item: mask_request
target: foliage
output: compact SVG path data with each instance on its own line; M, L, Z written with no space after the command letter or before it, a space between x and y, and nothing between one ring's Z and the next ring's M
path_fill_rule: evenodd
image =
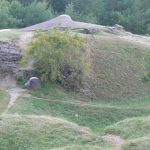
M102 144L103 140L101 138L93 136L89 131L83 128L78 126L77 124L71 123L65 120L52 117L33 116L29 116L3 115L4 116L0 116L0 126L2 131L0 137L0 149L3 150L55 150L59 150L57 149L63 150L64 148L68 150L80 150L84 149L89 150L98 150L104 145Z
M122 24L125 28L126 29L135 33L145 34L146 33L149 31L148 28L150 21L150 11L148 6L150 5L150 1L148 0L110 0L93 0L95 1L89 0L75 0L77 1L72 1L72 3L74 7L74 11L75 13L79 14L77 20L84 21L86 21L85 17L90 15L94 16L95 19L96 17L96 22L99 24L106 25ZM87 17L89 18L88 22L93 22L93 17L91 18ZM73 16L74 18L74 13L73 14L72 18Z
M84 39L81 37L77 35L71 35L68 31L62 32L58 30L53 30L55 31L50 31L47 33L38 32L35 39L30 43L28 47L26 56L24 56L23 61L23 62L27 62L31 56L34 61L34 70L41 76L42 80L47 81L58 81L62 83L65 86L69 88L75 88L75 86L81 82L83 76L85 71L86 71L86 64L83 57L83 52L81 51L81 47L82 49L84 45Z
M15 23L16 25L19 21L13 17L9 10L10 5L7 1L3 0L1 1L0 2L0 28L7 28L13 26L13 28Z
M24 27L38 23L39 23L46 20L51 19L54 15L53 9L49 6L49 8L47 2L44 1L40 2L34 1L29 5L23 6L20 2L16 0L8 2L8 1L3 0L1 1L0 2L0 28L9 28Z
M81 13L76 11L74 7L74 4L73 3L69 3L66 7L65 12L65 14L67 14L71 16L73 20L83 21L86 22L97 23L97 18L92 14L94 13L90 13L85 15Z
M141 65L144 71L144 73L143 80L146 81L150 81L150 52L148 51L147 51L142 58Z
M56 14L60 14L65 13L69 15L74 19L78 21L82 21L101 24L104 25L110 25L119 24L124 26L126 30L133 32L133 33L144 34L150 33L150 7L149 9L150 4L150 0L110 0L74 0L76 1L70 0L34 0L36 1L29 0L23 1L25 0L6 0L8 1L0 0L0 6L6 4L7 7L0 7L1 16L0 21L1 23L0 28L15 27L23 27L28 26L50 19L56 15Z
M54 17L54 13L51 7L47 8L47 3L45 2L38 2L38 3L35 1L34 0L31 4L25 7L25 10L23 22L23 26L27 27L28 26L42 22L42 21L50 19Z
M60 13L61 11L62 13L65 9L66 5L72 1L73 0L61 0L61 2L58 0L46 0L50 2L49 3L53 6L54 10L55 10Z

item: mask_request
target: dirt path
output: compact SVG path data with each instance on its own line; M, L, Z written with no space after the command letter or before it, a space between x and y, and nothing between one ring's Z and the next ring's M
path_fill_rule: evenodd
M19 88L13 88L6 91L10 94L10 101L7 107L4 112L4 114L7 113L10 108L13 107L13 106L17 99L22 93L26 91L26 90Z
M34 35L34 33L32 32L24 32L20 37L19 41L18 42L20 43L18 43L21 49L24 50L27 46L29 42L30 42Z
M122 145L124 142L124 141L120 136L108 134L108 135L103 136L103 139L108 142L114 146L114 150L122 150Z
M134 107L125 107L119 106L121 107L117 106L113 106L105 105L104 104L100 105L96 104L98 105L88 104L80 101L72 102L68 101L64 101L56 100L57 99L53 100L52 100L44 98L38 97L28 94L27 95L27 96L31 96L31 97L41 101L50 102L54 102L66 104L70 104L78 106L84 106L82 107L87 106L88 107L103 108L107 108L114 109L112 108L117 109L125 109L129 110L133 109L131 110L135 109L136 110L141 109L145 109L150 110L150 107L149 106L137 107L132 108Z

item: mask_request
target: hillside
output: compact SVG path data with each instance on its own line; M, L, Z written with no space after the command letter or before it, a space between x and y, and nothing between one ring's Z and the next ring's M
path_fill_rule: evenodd
M8 149L15 149L36 150L41 150L52 149L50 150L62 149L60 150L67 149L69 150L74 149L74 150L81 149L92 149L97 150L102 148L103 146L102 142L103 140L97 137L87 129L79 126L73 123L69 122L65 120L52 117L39 116L17 116L7 115L5 116L1 116L0 128L2 132L1 131L0 142L1 142L0 147L1 150Z
M97 98L105 99L110 98L131 98L145 95L149 90L150 89L146 86L149 86L149 82L148 84L142 82L141 80L143 69L141 66L141 60L145 52L150 50L150 45L149 43L150 39L145 37L134 35L124 35L126 36L110 34L103 35L103 32L102 34L94 36L87 36L87 50L90 56L89 55L89 60L91 64L91 68L92 68L90 76L87 79L87 84L89 88L89 91L96 95Z
M106 133L113 134L121 135L126 141L123 146L123 149L126 150L130 149L131 150L147 150L150 146L150 141L149 143L150 137L150 118L149 116L147 117L139 117L131 119L127 119L111 126L106 128Z
M88 26L84 26L84 28L76 26L76 23L69 19L69 21L73 22L72 26L67 26L70 30L73 26L73 33L78 33L86 39L85 54L85 58L90 65L90 73L87 78L84 79L84 88L82 92L86 95L97 99L120 98L132 98L147 95L149 92L149 83L142 83L143 70L142 66L141 61L144 55L144 53L150 50L150 38L145 36L135 35L131 33L125 32L122 28L121 30L116 27L105 27L97 26L93 24L88 24ZM1 31L2 36L1 41L5 40L6 45L11 40L15 41L16 49L16 55L18 55L17 48L19 46L21 49L21 53L18 54L22 55L27 44L33 36L33 32L30 31L30 29L36 30L36 29L40 28L44 30L48 30L49 28L44 29L41 27L46 26L53 25L53 28L58 26L60 20L62 24L61 28L63 28L63 21L61 17L68 19L68 16L64 15L56 18L51 21L42 23L35 26L32 26L23 30L11 30ZM11 68L13 72L17 72L13 67L18 67L19 71L20 69L17 65L18 62L15 62L15 64L11 63L10 59L8 57L11 66L7 66ZM92 29L96 29L96 33L84 34L84 29L90 30ZM0 64L5 64L9 65L7 58ZM17 61L19 61L19 56L17 56ZM56 24L52 23L56 21Z
M78 93L67 91L58 84L54 83L42 85L41 89L37 91L30 91L22 89L23 84L20 80L16 81L16 75L22 75L22 68L19 63L20 59L24 54L27 44L34 36L33 28L42 25L40 24L21 30L0 30L0 50L3 51L3 55L0 54L1 65L0 74L0 150L75 150L125 150L149 150L150 145L149 143L150 135L149 137L150 126L149 122L150 110L150 93L149 95L150 86L149 82L142 82L144 68L141 65L145 52L150 51L150 37L135 35L118 28L101 26L96 32L92 33L86 32L85 28L79 27L70 29L70 34L78 34L86 39L86 43L84 50L84 56L89 64L90 68L89 74L84 79L83 86ZM87 29L89 30L91 26L95 28L93 24L88 24Z

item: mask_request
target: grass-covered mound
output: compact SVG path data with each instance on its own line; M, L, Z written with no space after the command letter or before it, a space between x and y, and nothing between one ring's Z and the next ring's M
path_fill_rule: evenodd
M141 81L144 75L144 71L142 65L141 58L142 60L143 55L146 51L150 50L150 45L147 44L146 38L133 36L132 38L130 35L126 36L118 36L110 34L106 35L101 34L103 35L93 36L86 36L87 38L87 53L89 53L89 61L91 65L91 72L88 78L85 82L86 82L87 91L89 91L88 94L94 94L97 98L101 99L116 98L120 99L121 98L130 98L142 96L146 95L146 91L149 92L149 89L146 84Z
M99 150L103 142L103 141L95 136L89 129L80 127L77 125L68 121L56 118L51 117L39 116L19 116L7 115L5 116L1 116L0 119L0 150L37 150L64 149L76 150L83 149L88 149Z
M126 120L120 122L106 128L106 133L111 134L119 135L126 140L126 141L123 147L124 150L149 150L150 146L150 118L149 116L147 117L139 117L130 119L126 119Z

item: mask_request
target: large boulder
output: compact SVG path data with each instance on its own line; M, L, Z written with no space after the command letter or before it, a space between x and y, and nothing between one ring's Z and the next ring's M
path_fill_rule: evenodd
M41 83L39 79L40 78L35 77L32 77L25 83L24 88L27 89L32 90L36 90L41 88Z

